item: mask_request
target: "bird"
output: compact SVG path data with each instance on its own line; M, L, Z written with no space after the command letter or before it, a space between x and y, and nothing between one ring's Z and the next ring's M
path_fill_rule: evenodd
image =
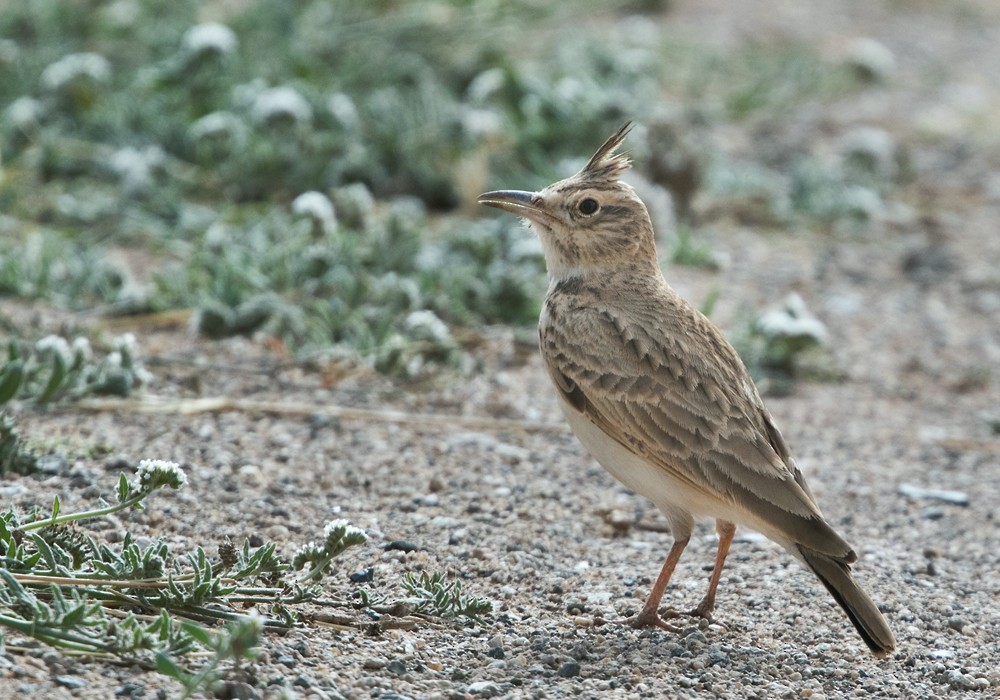
M622 177L632 164L627 153L617 152L633 125L629 121L609 137L579 172L538 191L500 190L479 195L478 203L520 216L539 235L549 280L538 323L540 352L570 428L593 458L626 487L650 500L667 519L674 542L641 612L623 621L633 626L682 631L658 612L662 599L698 518L715 519L719 542L706 596L690 614L712 620L723 567L738 525L756 530L783 547L818 578L844 612L874 656L881 659L895 650L896 641L885 617L851 574L858 555L825 518L741 358L717 326L668 285L658 262L653 228L645 205Z

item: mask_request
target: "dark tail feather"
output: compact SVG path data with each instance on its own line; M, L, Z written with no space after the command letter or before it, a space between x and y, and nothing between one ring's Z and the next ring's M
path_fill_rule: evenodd
M885 619L869 596L854 581L849 566L843 562L800 545L798 549L805 562L843 609L875 657L882 658L895 649L895 638Z

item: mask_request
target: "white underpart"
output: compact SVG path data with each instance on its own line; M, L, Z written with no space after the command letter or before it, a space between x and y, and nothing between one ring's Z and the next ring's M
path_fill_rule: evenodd
M663 513L670 523L671 533L675 539L683 539L690 536L695 518L717 518L756 530L782 546L799 558L797 551L782 535L754 516L719 499L714 498L675 479L665 470L635 455L605 433L583 414L564 401L560 401L564 413L574 433L590 454L614 477L634 492L647 498Z

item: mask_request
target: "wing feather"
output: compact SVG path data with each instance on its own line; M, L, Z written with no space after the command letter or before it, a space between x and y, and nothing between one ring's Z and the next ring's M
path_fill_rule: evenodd
M682 302L664 311L689 314L687 321L675 325L696 330L676 338L657 331L662 326L631 309L628 315L594 304L565 305L559 309L560 324L541 324L540 333L542 352L551 376L566 400L622 446L667 471L676 480L748 513L811 548L842 557L850 548L824 521L821 513L736 352L708 320Z

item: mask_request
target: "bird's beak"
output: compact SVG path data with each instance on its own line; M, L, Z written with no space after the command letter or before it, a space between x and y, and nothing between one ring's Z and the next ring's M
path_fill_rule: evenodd
M510 190L488 192L480 195L476 201L481 204L499 209L524 217L535 220L542 216L548 215L539 205L541 201L537 194L533 192Z

